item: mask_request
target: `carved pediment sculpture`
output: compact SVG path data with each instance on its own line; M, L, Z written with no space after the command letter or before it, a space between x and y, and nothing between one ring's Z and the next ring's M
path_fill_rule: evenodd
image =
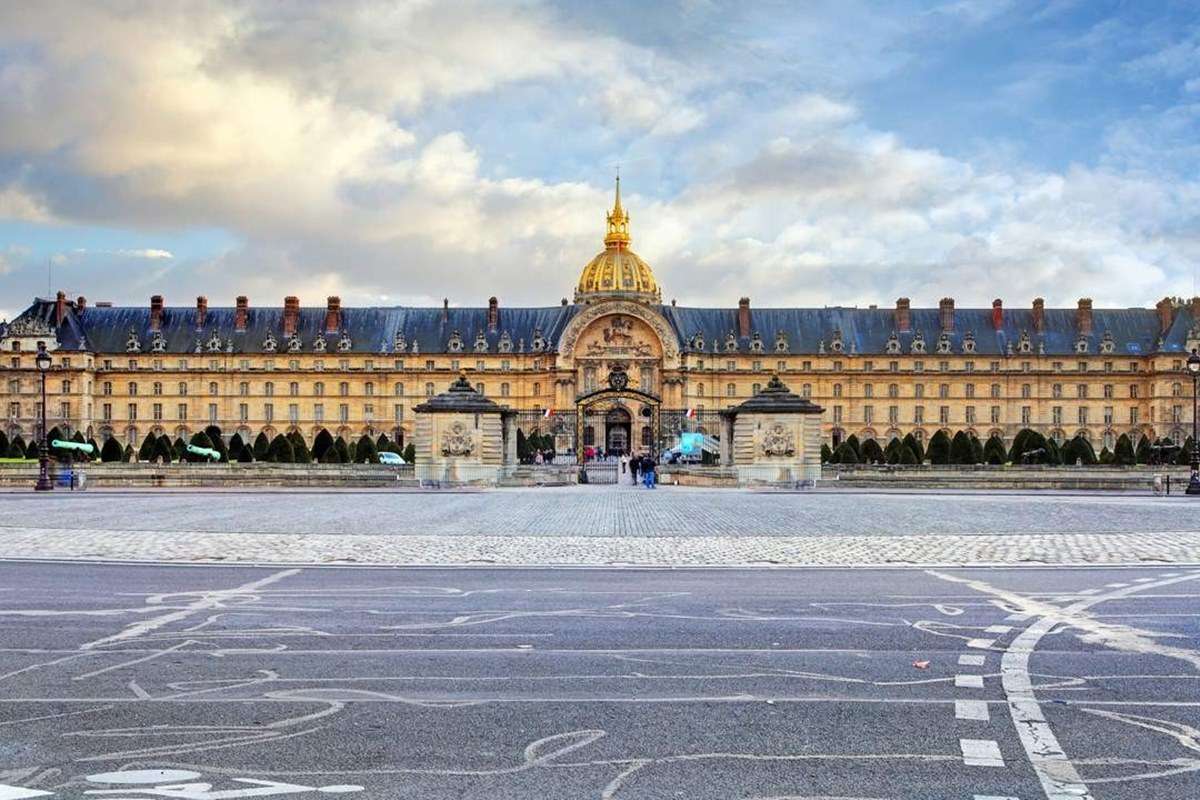
M775 351L778 353L787 353L790 347L788 337L786 332L782 330L776 331L775 342Z
M513 350L513 341L511 335L508 331L503 331L498 341L497 348L500 353L511 353Z
M125 348L126 352L137 353L141 351L141 344L135 330L131 328L127 336Z
M489 345L485 333L482 331L477 331L474 342L473 348L475 353L486 353L489 349Z
M456 329L452 331L447 343L447 350L450 352L461 352L463 348L463 342L461 334L459 330Z
M402 331L397 331L394 337L393 344L393 350L397 353L403 353L407 351L408 347L407 339Z
M1022 354L1029 354L1032 350L1032 345L1028 331L1023 329L1020 332L1016 350Z
M262 347L265 352L276 352L279 344L273 334L269 332L263 343Z
M347 352L351 350L353 346L353 342L348 332L349 331L342 330L337 346L338 352Z
M314 352L322 353L326 352L328 344L324 334L318 334L313 341L313 348Z
M750 351L753 353L760 353L764 352L764 346L761 335L758 331L753 331L750 347Z
M702 353L704 351L706 342L702 332L695 332L692 336L689 344L691 348Z
M547 340L544 338L541 327L535 327L531 343L532 352L539 353L545 351L547 348Z
M302 342L296 333L292 333L288 338L287 343L287 352L300 352L302 349Z
M1100 346L1101 353L1110 354L1115 351L1115 341L1111 331L1107 330L1104 333Z
M898 334L894 329L890 334L885 347L887 353L895 355L901 353L901 346Z
M789 457L795 454L794 438L792 432L783 423L775 423L768 428L762 439L761 448L763 455L771 457Z
M217 333L213 330L206 344L206 350L211 353L217 352L221 352L222 346L222 342Z
M917 331L910 345L910 352L919 354L927 352L923 332Z
M463 423L455 422L442 433L441 450L443 456L470 456L474 451L474 436L471 430L467 429Z
M832 336L830 348L832 352L837 353L843 352L844 348L842 333L839 329L835 329Z
M969 329L964 335L962 343L962 348L964 353L975 353L977 349L977 345L974 333Z
M952 344L950 334L944 330L940 335L936 347L936 351L940 354L947 354L951 352Z
M152 336L151 345L151 352L158 353L162 353L166 351L166 340L161 331L155 331Z
M737 352L738 346L737 338L731 330L727 335L725 341L725 352Z

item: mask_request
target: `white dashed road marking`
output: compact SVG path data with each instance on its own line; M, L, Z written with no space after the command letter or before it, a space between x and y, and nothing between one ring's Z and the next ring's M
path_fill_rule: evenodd
M23 800L26 798L30 798L48 796L52 794L51 792L0 784L0 800Z
M998 625L994 625L986 628L985 633L999 634L1001 635L1006 634L1012 630L1012 626Z
M981 654L961 654L958 659L958 664L965 666L983 666L985 662L986 656Z
M984 681L983 676L975 675L955 675L955 686L961 688L984 688Z
M975 639L971 639L967 642L966 647L974 649L991 649L994 644L994 640L977 638Z
M960 739L960 745L962 752L964 764L970 766L1004 767L1004 761L1000 751L998 743L993 740L969 739Z
M962 720L969 720L986 722L990 720L990 714L987 702L976 700L955 700L955 706L956 718Z
M1011 796L978 795L974 795L973 800L1019 800L1019 798Z

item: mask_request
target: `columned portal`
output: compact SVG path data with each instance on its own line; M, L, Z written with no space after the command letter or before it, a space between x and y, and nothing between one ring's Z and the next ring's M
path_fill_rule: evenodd
M636 452L653 449L653 444L644 445L645 431L657 432L660 424L661 398L635 389L619 389L607 388L580 396L576 403L576 455L578 463L584 464L589 449L603 448L607 452ZM655 441L652 434L649 441Z

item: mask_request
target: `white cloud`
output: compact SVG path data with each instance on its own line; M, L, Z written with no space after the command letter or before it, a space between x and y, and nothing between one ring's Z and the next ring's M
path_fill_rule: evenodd
M168 250L149 248L141 249L126 249L115 251L117 255L154 260L169 259L173 259L174 255Z

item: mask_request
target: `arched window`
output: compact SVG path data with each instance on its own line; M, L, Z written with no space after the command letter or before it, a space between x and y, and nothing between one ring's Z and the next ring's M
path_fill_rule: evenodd
M834 383L832 389L833 393L833 397L838 398L842 397L842 384L838 383Z
M647 448L653 446L653 433L650 426L643 426L641 437L642 446Z
M897 398L899 394L898 384L894 383L888 384L888 398Z
M349 395L349 382L339 382L339 395L344 397Z
M1182 387L1180 382L1174 382L1171 387L1171 393L1172 397L1178 397L1182 396Z
M704 397L704 386L703 382L696 385L696 393L695 391L696 396L700 397Z
M264 384L264 394L269 397L274 396L274 383L271 381L269 381Z
M541 392L541 387L540 383L536 382L533 385L532 392L534 396L540 396Z
M394 396L404 396L404 383L396 383L394 386Z

